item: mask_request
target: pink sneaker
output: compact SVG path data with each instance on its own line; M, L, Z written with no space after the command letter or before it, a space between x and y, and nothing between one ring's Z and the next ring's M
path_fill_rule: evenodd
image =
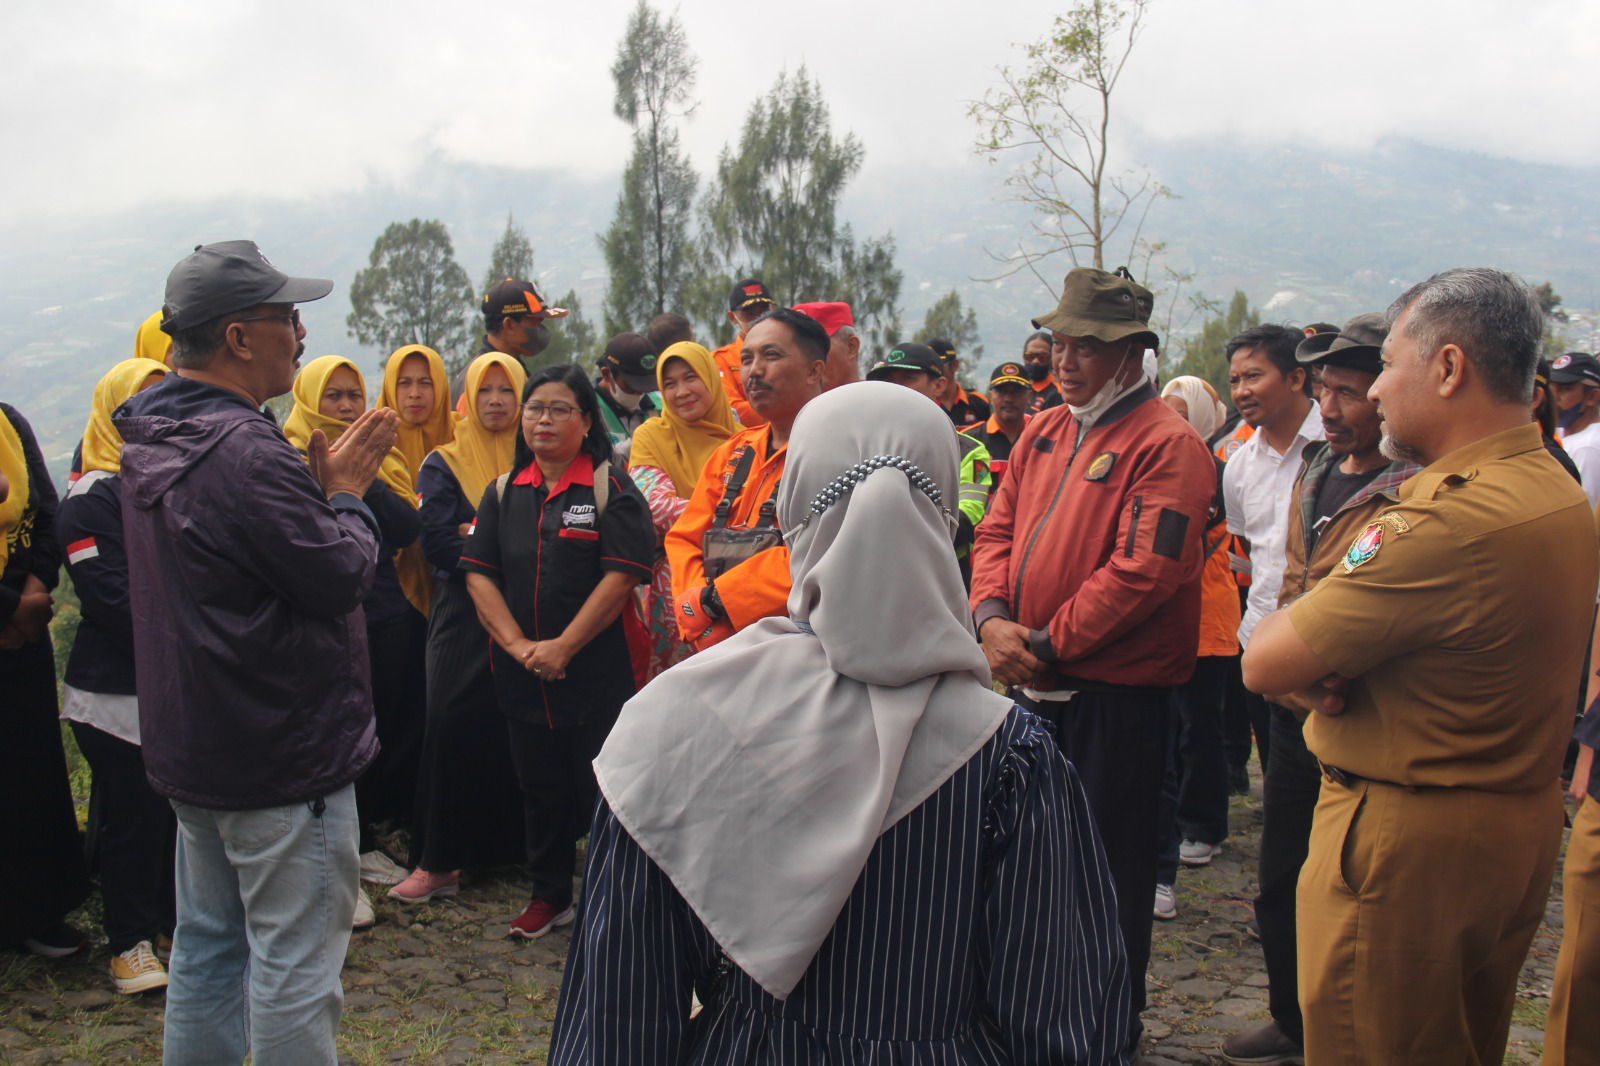
M417 868L401 882L388 891L387 897L408 904L420 904L433 899L455 895L459 890L460 870L444 873L431 873L421 868Z
M570 905L564 910L558 912L550 903L536 898L531 901L521 915L512 923L508 935L525 939L535 939L541 937L554 928L571 924L575 918L574 908Z

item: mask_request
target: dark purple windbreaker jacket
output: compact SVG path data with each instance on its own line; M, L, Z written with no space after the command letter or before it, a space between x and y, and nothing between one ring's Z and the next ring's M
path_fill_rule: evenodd
M233 392L173 375L122 406L113 417L124 438L121 478L143 755L149 781L165 797L211 809L255 809L317 799L352 782L377 754L362 603L372 584L377 554L376 522L358 498L342 494L327 502L304 461L270 419Z

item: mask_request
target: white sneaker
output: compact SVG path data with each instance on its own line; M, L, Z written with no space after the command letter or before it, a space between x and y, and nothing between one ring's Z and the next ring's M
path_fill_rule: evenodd
M1155 919L1166 921L1176 919L1177 913L1175 894L1175 886L1166 884L1156 884L1153 909L1153 915Z
M384 852L376 850L360 854L360 879L368 883L386 886L399 885L407 876L409 872L400 867Z
M1196 841L1185 840L1180 844L1179 857L1180 862L1186 865L1200 866L1209 864L1213 858L1222 852L1222 844L1209 844Z
M364 929L373 926L376 920L375 912L370 899L365 889L358 889L358 896L352 922L352 929Z

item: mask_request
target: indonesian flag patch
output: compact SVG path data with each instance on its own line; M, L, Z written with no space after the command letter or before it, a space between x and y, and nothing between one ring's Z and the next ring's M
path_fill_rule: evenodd
M90 536L67 545L67 558L70 563L79 563L99 556L99 550L94 539Z

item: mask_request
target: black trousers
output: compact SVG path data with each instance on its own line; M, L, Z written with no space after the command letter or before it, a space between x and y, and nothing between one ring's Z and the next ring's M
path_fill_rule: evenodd
M367 628L375 728L380 747L378 755L355 783L357 806L361 824L361 851L371 850L374 845L371 824L392 819L409 823L414 811L426 719L426 685L427 621L413 609L403 617Z
M1270 761L1270 752L1272 733L1272 714L1271 705L1260 695L1246 691L1244 705L1250 733L1254 735L1259 764L1264 776ZM1248 747L1246 748L1243 766L1248 764Z
M1175 750L1178 781L1176 820L1178 839L1219 845L1228 836L1228 763L1223 744L1223 698L1229 664L1235 661L1232 657L1201 656L1189 681L1171 690L1178 734Z
M1034 701L1014 691L1017 702L1054 726L1057 743L1080 774L1117 892L1118 921L1127 951L1134 1024L1131 1040L1136 1041L1143 1028L1137 1017L1147 1004L1145 983L1150 951L1158 853L1161 841L1161 798L1170 711L1169 689L1132 692L1081 692L1068 702Z
M551 728L542 723L505 719L512 761L521 784L528 867L532 876L531 897L543 900L561 911L572 903L577 841L590 829L598 791L591 764L601 749L617 716L616 709L574 726Z
M1297 1041L1303 1040L1303 1024L1298 998L1296 923L1296 893L1299 874L1307 856L1313 817L1320 792L1321 771L1304 743L1301 724L1292 712L1270 703L1271 744L1264 782L1262 831L1260 841L1259 891L1255 906L1269 982L1269 1011L1284 1033Z
M104 908L103 924L112 954L120 954L144 939L154 942L158 934L170 935L175 925L175 852L177 825L171 804L151 788L146 777L141 748L76 720L70 724L76 742L90 767L98 797L99 879Z

